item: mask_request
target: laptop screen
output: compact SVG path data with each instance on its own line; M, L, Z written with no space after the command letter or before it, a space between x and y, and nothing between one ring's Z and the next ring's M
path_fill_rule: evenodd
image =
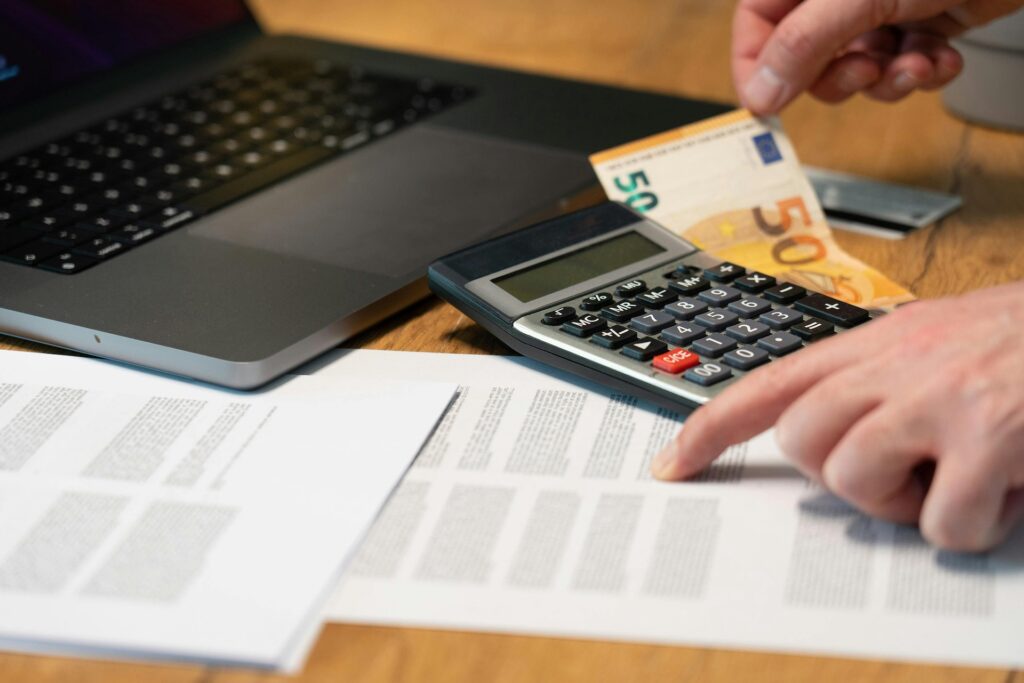
M0 0L0 112L10 107L41 96L91 75L215 29L240 21L249 15L242 0Z

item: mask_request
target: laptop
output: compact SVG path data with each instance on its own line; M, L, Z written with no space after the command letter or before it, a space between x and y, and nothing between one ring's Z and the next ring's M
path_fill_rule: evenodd
M425 268L436 257L552 213L595 181L585 157L592 152L720 112L718 105L288 35L265 35L242 0L92 0L86 4L51 0L5 0L0 6L0 332L234 388L256 388L426 295Z

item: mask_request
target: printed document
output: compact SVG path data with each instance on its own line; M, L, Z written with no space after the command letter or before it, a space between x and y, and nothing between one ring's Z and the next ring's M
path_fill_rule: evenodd
M993 555L963 555L939 552L928 546L915 529L870 520L809 483L780 456L770 433L734 448L694 483L663 483L650 480L649 460L680 427L679 416L549 371L526 359L358 351L342 354L319 370L320 376L444 379L460 384L456 400L360 548L329 608L331 620L465 629L1014 667L1024 664L1024 539L1020 534Z
M297 664L315 633L321 611L348 557L452 399L453 384L292 377L256 393L222 391L89 359L0 351L0 648L106 656L155 657L278 668Z

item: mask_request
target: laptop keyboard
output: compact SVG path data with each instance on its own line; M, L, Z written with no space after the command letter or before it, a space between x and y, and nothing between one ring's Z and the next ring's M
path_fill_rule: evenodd
M470 97L472 91L462 86L367 73L360 68L326 62L264 60L244 65L0 163L0 259L57 273L74 274L128 251L245 196L321 162L359 148Z

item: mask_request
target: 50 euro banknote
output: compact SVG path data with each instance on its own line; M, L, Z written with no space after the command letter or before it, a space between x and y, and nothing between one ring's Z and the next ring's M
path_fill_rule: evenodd
M813 189L801 167L792 146L777 119L758 119L745 110L739 110L595 154L589 158L609 198L622 202L643 213L714 256L866 308L887 310L915 298L910 292L870 266L844 252L835 241Z

